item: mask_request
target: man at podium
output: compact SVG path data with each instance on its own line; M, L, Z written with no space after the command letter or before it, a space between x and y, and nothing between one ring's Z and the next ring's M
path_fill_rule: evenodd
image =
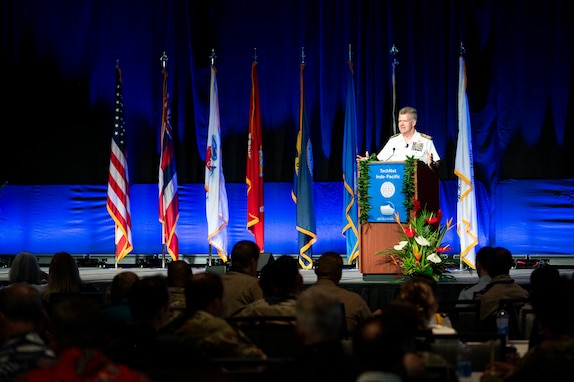
M433 169L438 168L440 157L435 147L431 136L418 132L415 128L417 121L417 110L413 107L407 106L399 109L398 126L400 132L390 137L384 147L377 155L378 161L405 161L407 157L413 157L425 163Z

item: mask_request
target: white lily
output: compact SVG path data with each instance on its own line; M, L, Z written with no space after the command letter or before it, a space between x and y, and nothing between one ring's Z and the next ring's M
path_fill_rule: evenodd
M404 249L407 246L408 242L409 241L400 241L399 244L395 245L394 248L395 250L400 251Z
M428 254L427 259L430 261L434 263L440 263L442 262L442 258L435 253L433 253L429 255Z
M425 238L421 236L417 236L416 235L415 240L419 245L424 246L428 246L430 245L429 241Z

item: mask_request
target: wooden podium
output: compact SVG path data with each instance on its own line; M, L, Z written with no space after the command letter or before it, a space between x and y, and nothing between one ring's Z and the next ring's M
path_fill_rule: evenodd
M369 221L359 226L360 243L359 262L359 268L364 280L377 280L392 279L403 273L401 268L393 262L389 255L382 254L376 255L380 251L391 248L397 244L402 236L401 228L394 220L389 211L384 211L388 216L376 216L383 213L376 210L380 208L382 212L387 207L382 205L390 203L385 200L392 192L394 197L404 201L405 197L402 191L402 178L404 174L404 162L380 162L374 161L369 164L370 168L371 185L369 189L369 194L372 203L382 202L381 207L372 204L373 217L369 216ZM419 201L422 208L435 212L439 210L439 178L424 162L417 161L415 166L414 179L414 198ZM373 183L373 173L382 174L381 177L390 177L389 173L396 178L394 185L384 179ZM399 217L406 222L407 215L402 206L404 216ZM382 223L376 220L387 220ZM400 179L400 184L396 184Z

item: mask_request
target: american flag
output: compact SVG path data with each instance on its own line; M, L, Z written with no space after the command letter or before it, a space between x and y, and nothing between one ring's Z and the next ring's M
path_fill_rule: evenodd
M109 168L107 202L107 209L115 224L115 242L116 264L124 258L133 249L131 223L128 167L126 151L126 135L123 105L121 68L116 64L116 83L114 127L111 142L111 151Z
M178 186L176 170L174 145L170 121L171 117L170 110L169 94L167 88L167 72L164 68L163 73L163 98L161 136L161 151L159 171L159 219L162 224L162 243L173 260L178 260L178 238L176 232L176 227L179 216L178 205Z

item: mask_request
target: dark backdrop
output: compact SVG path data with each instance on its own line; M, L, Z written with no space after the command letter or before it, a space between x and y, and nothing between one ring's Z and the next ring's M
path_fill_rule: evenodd
M3 0L1 6L2 27L0 45L3 99L0 109L4 118L0 130L0 181L13 185L106 185L114 98L114 67L117 59L122 67L130 178L133 184L157 184L162 77L159 57L167 53L168 86L172 101L172 124L175 132L177 173L180 185L203 183L209 104L209 55L215 48L225 177L228 183L244 183L251 68L255 47L259 65L265 182L292 182L299 101L299 65L304 47L307 100L313 140L315 182L340 182L342 170L341 160L348 50L351 43L354 62L360 151L380 149L392 133L392 44L398 48L396 72L398 106L413 105L419 110L418 129L432 136L443 159L439 173L441 180L452 181L457 130L458 57L461 41L465 47L476 181L483 184L488 200L483 237L496 236L497 188L503 181L573 179L574 169L570 162L573 136L573 87L574 26L567 11L568 1L476 0L381 1L377 0L217 0L206 1L162 0ZM573 200L566 198L555 203L570 206Z

